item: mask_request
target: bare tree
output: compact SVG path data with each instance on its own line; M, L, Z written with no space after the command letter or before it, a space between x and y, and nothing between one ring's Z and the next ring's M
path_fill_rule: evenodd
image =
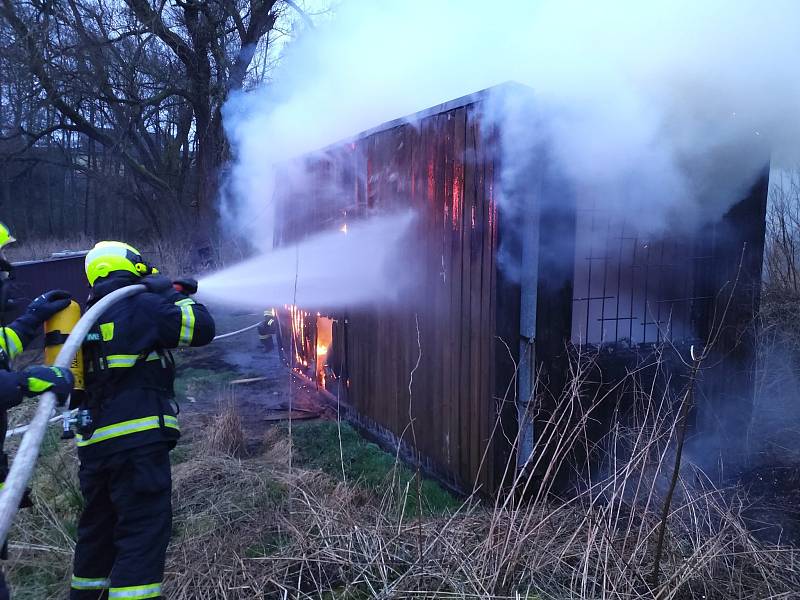
M767 246L765 254L768 288L772 293L790 297L789 300L796 301L800 296L800 243L800 169L773 174L769 198L769 210L767 214Z
M11 79L0 87L2 142L0 153L17 157L44 145L61 151L60 158L48 157L68 168L96 176L86 184L85 216L88 221L90 196L107 203L97 186L137 211L154 229L184 227L184 234L204 233L215 220L214 206L223 166L229 154L222 123L222 108L229 95L264 77L265 62L254 61L256 56L269 56L271 44L282 31L278 23L289 14L311 20L293 0L29 0L0 0L0 37L15 56L0 67Z

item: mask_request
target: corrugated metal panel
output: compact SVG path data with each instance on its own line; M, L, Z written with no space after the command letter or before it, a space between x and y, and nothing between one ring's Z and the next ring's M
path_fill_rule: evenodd
M458 488L471 490L475 483L485 492L495 490L496 457L508 457L508 450L499 453L489 441L497 416L496 389L496 294L497 208L493 195L498 186L497 137L483 134L478 95L466 103L455 103L442 112L426 114L413 125L404 121L333 148L305 165L313 176L313 184L297 183L318 200L299 217L296 199L302 190L288 186L278 203L278 239L283 244L317 229L335 226L346 210L349 221L411 206L420 215L408 247L421 253L420 291L398 305L360 307L334 316L334 371L340 372L347 401L364 423L374 423L374 430L386 431L421 452L420 461ZM408 394L409 377L421 350L422 358L415 374L412 398ZM320 197L329 189L337 189L339 197ZM314 357L305 356L300 360L310 364Z

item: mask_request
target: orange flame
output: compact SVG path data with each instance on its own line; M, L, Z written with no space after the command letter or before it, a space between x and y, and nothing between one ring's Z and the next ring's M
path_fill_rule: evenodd
M452 201L453 205L452 214L452 220L454 228L458 228L461 217L461 213L463 208L463 195L462 197L463 185L464 169L463 164L456 163L454 166L454 172L452 188Z

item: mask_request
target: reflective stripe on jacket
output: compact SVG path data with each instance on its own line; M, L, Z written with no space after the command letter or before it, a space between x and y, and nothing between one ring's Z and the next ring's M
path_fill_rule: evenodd
M0 348L8 358L12 360L21 354L25 349L41 332L42 322L31 314L26 312L6 327L0 327Z
M95 429L90 437L86 439L80 434L76 435L78 447L83 447L103 442L126 435L159 429L163 427L173 429L178 432L180 431L177 418L171 415L155 416L140 418L109 425Z

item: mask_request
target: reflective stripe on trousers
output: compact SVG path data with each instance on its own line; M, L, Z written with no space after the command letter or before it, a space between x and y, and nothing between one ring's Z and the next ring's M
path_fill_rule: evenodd
M109 588L110 584L110 580L107 578L92 578L78 577L73 574L71 582L71 588L78 590L103 590Z
M96 429L90 438L86 439L80 434L76 435L77 445L83 447L123 436L160 428L161 426L160 418L156 415L132 420L113 424ZM176 416L164 415L164 425L169 428L180 430Z
M109 589L109 600L117 599L136 600L141 600L155 598L161 596L161 583L153 583L145 585L117 588L113 587Z

